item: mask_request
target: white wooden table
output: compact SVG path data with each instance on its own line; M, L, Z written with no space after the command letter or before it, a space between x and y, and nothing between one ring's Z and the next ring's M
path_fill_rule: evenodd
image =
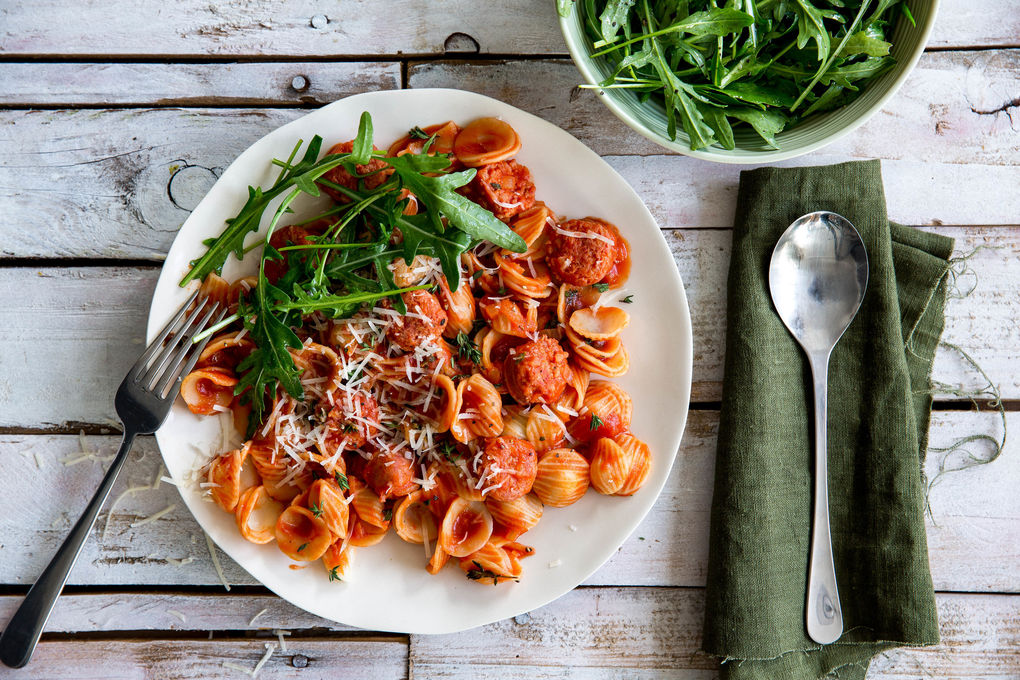
M6 621L90 497L116 444L111 396L140 347L149 300L163 257L183 220L226 165L257 138L313 107L359 91L408 87L456 87L489 94L557 123L600 153L639 191L665 232L688 290L695 332L693 409L672 477L650 515L614 558L577 590L532 613L461 634L440 636L394 635L353 630L306 614L273 596L221 553L230 592L221 586L200 530L171 486L157 483L161 463L152 438L141 439L114 493L138 486L104 515L73 573L31 666L21 671L0 670L4 678L244 678L225 663L251 669L284 629L287 650L276 649L259 677L342 678L713 678L717 665L698 652L725 323L725 278L738 169L665 154L617 122L590 91L575 89L580 76L566 56L550 0L421 2L417 0L255 1L163 0L3 0L0 4L0 598L0 621ZM1020 1L945 0L928 51L902 91L870 123L842 142L789 164L820 164L856 158L882 157L891 219L956 237L959 254L980 246L959 286L971 295L950 301L945 338L975 357L1001 389L1011 430L1020 430ZM998 462L944 477L932 492L929 543L943 642L937 648L896 650L875 660L869 678L1019 678L1020 666L1020 447L1014 437ZM1002 434L996 411L947 395L938 399L932 427L933 448L972 433ZM953 351L942 351L935 367L936 380L973 389L983 382ZM170 505L175 509L158 521L132 528L132 522ZM932 451L925 472L935 474L940 456Z

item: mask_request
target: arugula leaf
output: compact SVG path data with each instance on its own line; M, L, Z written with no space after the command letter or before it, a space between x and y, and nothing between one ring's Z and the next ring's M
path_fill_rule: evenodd
M818 61L823 62L828 58L830 47L830 36L824 25L822 13L808 0L796 0L795 8L798 18L798 32L797 43L798 49L804 49L810 40L815 40L817 47Z
M722 108L698 103L698 108L702 115L706 123L713 131L715 138L723 148L733 150L735 146L732 128L727 118L726 112Z
M410 190L431 211L436 211L448 219L450 223L468 235L477 239L487 240L502 248L515 252L524 252L527 248L525 241L486 209L455 191L470 182L476 173L474 169L432 177L424 175L416 168L427 162L422 159L432 159L433 163L449 164L449 158L440 155L432 156L407 154L388 160L406 188Z
M373 127L371 117L366 110L361 116L357 135L353 143L350 158L352 162L358 165L365 165L370 161L373 150Z
M600 16L601 26L601 31L603 42L607 44L614 41L618 32L622 25L626 23L626 18L635 2L635 0L608 0L604 9Z
M731 108L726 111L730 116L747 123L770 145L774 148L778 148L774 136L785 128L788 119L782 112L771 110L767 111L751 108Z
M557 0L557 9L559 16L564 17L569 17L570 15L572 6L575 0Z
M879 57L888 55L891 48L891 43L885 41L876 35L877 32L869 28L852 34L840 52L840 57L848 57L860 54L865 54L872 57Z

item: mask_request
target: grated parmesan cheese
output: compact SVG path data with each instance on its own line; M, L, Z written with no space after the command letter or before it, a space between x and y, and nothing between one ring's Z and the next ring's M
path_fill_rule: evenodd
M151 515L130 524L130 528L134 528L148 524L161 518L171 512L176 508L176 504L172 504Z
M210 536L203 531L208 549L216 572L227 592L230 592L230 586L227 581L224 574L217 555L215 547Z

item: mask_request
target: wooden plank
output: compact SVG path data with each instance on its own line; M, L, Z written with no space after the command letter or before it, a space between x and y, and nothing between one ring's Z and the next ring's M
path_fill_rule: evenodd
M657 588L582 588L527 614L461 634L410 637L411 676L423 678L505 678L509 665L526 678L618 678L706 680L715 677L715 661L698 652L704 604L701 589ZM69 677L51 669L57 650L80 658L82 646L100 659L120 657L126 668L159 661L136 650L137 641L95 639L108 631L213 631L214 642L146 640L157 649L169 644L181 645L181 659L194 655L193 677L234 677L220 665L225 659L251 669L264 651L263 643L277 640L271 629L288 629L287 652L275 651L264 671L274 677L298 655L308 658L317 678L344 669L343 677L350 677L353 669L368 663L381 673L405 660L409 652L399 641L330 641L339 651L322 656L327 641L308 638L305 629L335 630L330 622L310 616L272 596L120 594L64 595L47 626L47 635L31 667L36 673L53 672L55 677ZM937 594L942 642L936 647L901 649L882 654L873 663L868 678L894 680L922 677L1012 678L1017 665L1020 630L1016 595ZM257 619L259 633L228 642L216 634L221 631L250 631L249 619L264 609L269 610ZM0 596L0 618L6 619L21 598ZM92 639L84 643L54 639L54 633L89 633ZM346 663L340 651L353 655Z
M716 661L699 652L704 602L700 589L579 589L528 615L506 620L477 630L451 635L410 637L411 676L434 679L515 677L545 679L620 678L703 680L716 677ZM886 653L876 660L867 678L875 680L926 677L1013 678L1020 663L1020 623L1016 596L937 595L942 643L930 648L905 648Z
M0 362L6 368L0 376L0 427L34 427L79 422L103 424L115 418L112 399L96 395L112 395L142 346L145 321L158 270L111 267L73 269L27 268L0 269L0 296L11 302L0 310ZM1020 227L998 228L934 229L958 238L957 253L967 253L982 245L969 262L972 272L959 280L959 289L976 288L967 298L948 301L945 339L963 348L999 383L1004 398L1020 399L1020 374L1013 370L1020 344L1020 329L1014 322L1020 302L1020 281L1014 272L1020 253ZM666 233L690 301L695 342L693 397L694 401L720 400L725 342L725 300L730 234L722 230L671 230ZM980 377L956 352L939 351L934 379L970 389L980 385Z
M1020 74L1020 50L927 53L923 57L898 94L882 110L855 133L803 159L805 164L816 164L824 158L872 158L989 165L1015 165L1020 155L1020 137L1011 115L1017 110L1015 84ZM649 155L662 153L661 148L626 127L603 107L595 90L575 88L583 80L570 60L536 60L497 63L429 62L410 65L408 77L409 87L454 87L483 93L506 101L556 123L603 155ZM537 82L544 83L540 89L531 85Z
M291 639L287 641L287 652L280 652L275 635L264 639L213 640L44 640L37 649L30 665L22 674L29 673L33 677L55 680L147 680L153 678L190 680L194 678L237 680L253 670L265 653L267 644L275 646L274 653L261 668L258 678L319 678L340 672L343 677L391 680L407 678L407 645L398 639L370 640ZM17 672L10 677L22 677Z
M430 5L403 0L356 0L326 7L311 0L295 0L283 6L244 3L211 5L200 0L180 0L169 13L158 0L120 0L70 7L59 0L11 0L5 4L5 23L0 45L7 55L288 55L292 56L430 54L458 51L503 54L565 54L553 3L542 0L517 0L497 4L480 13L474 4L461 0L446 2L438 13ZM1020 26L1015 4L1004 5L996 0L947 0L942 3L930 45L936 47L1005 46L1017 44ZM455 33L465 34L461 40L449 39Z
M2 47L6 54L140 55L297 56L439 54L448 50L493 53L565 53L554 5L543 0L511 0L482 13L467 0L450 0L438 11L428 4L406 0L356 0L327 6L313 0L294 0L282 6L244 3L220 5L194 0L179 0L168 14L159 0L115 0L72 9L63 0L15 1L6 4ZM464 34L459 41L453 34Z
M1014 439L1003 457L993 464L944 477L931 494L934 521L927 522L934 584L941 590L992 592L1020 592L1020 505L1011 481L1020 477L1020 446ZM6 474L0 480L0 495L13 507L27 508L25 515L0 518L0 583L29 584L40 573L101 480L103 466L92 461L65 468L59 460L81 456L80 438L70 435L0 435L0 459ZM717 412L693 411L673 471L657 504L618 553L586 582L590 585L703 586L708 542L708 518L712 492ZM107 527L107 513L101 515L96 536L88 542L69 582L78 585L219 585L201 531L172 487L162 483L158 489L138 491L119 500ZM932 447L944 447L963 436L979 433L1000 434L996 413L943 412L934 416ZM152 438L141 438L113 494L117 497L130 487L147 485L158 475L160 460ZM220 560L230 583L255 584L254 580L221 552ZM111 455L119 441L114 437L85 437L85 449ZM175 509L158 521L132 529L131 524L173 504ZM933 451L925 471L934 478L939 460ZM1020 426L1020 414L1010 414L1009 424L1015 432ZM524 577L541 577L533 568ZM249 618L261 607L243 611ZM173 560L185 560L189 563L177 567ZM570 556L549 556L545 561Z
M6 63L0 74L0 103L7 106L34 107L118 105L236 106L295 105L321 105L359 92L401 88L400 64L395 62L335 63L317 62L193 64L121 63Z
M110 111L0 111L0 202L7 218L0 227L0 257L45 257L162 258L181 223L227 165L259 137L302 114L298 111L282 109L133 109ZM925 66L886 110L846 140L786 165L823 164L857 158L884 157L890 218L910 224L1012 224L1020 212L1020 194L999 190L1020 183L1020 141L1005 104L1020 70L1020 50L1005 52L926 55ZM494 95L559 124L603 154L623 154L606 159L635 187L664 227L729 227L740 167L706 163L679 156L632 156L659 152L658 148L628 130L597 102L594 92L573 90L577 74L567 62L527 61L494 66L436 64L420 65L412 71L411 84L461 86ZM546 82L547 88L522 88L519 82ZM273 65L247 65L267 68L266 83L273 79ZM981 68L965 66L967 61L987 63Z
M251 635L286 629L296 636L311 629L316 631L345 632L357 630L310 614L273 594L253 595L218 594L206 595L171 593L92 593L86 594L64 594L58 601L45 629L47 634L88 632L96 634L118 631L248 631ZM22 600L22 596L0 595L0 621L8 621Z

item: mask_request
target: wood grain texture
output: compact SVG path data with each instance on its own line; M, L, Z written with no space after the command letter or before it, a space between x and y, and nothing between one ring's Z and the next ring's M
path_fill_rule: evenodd
M700 653L703 592L697 589L624 589L611 593L604 589L577 590L532 613L461 634L434 636L410 636L411 677L433 679L523 677L539 679L619 678L704 680L717 677L715 660ZM950 677L1006 680L1014 677L1020 665L1020 619L1012 596L983 596L939 594L937 598L942 643L931 648L902 648L877 657L868 675L869 680L889 678ZM500 649L497 663L490 650Z
M308 0L285 2L207 3L200 0L182 0L168 7L157 0L118 0L73 7L59 0L11 0L5 4L5 23L0 34L2 52L12 55L291 55L296 56L438 54L454 51L506 54L563 54L567 51L561 36L553 2L546 0L517 0L497 4L481 13L476 4L461 0L444 2L441 10L407 0L356 0L327 6ZM941 5L930 45L935 47L1016 46L1020 25L1015 0L945 0ZM457 32L466 37L451 40Z
M0 297L9 301L0 311L0 427L42 427L77 422L102 424L115 419L111 395L141 349L149 304L159 271L154 268L97 267L81 268L22 268L0 269ZM981 246L967 263L971 271L960 279L958 289L973 290L967 298L948 301L945 339L969 352L1001 387L1004 398L1020 399L1020 375L1014 369L1020 329L1014 322L1020 312L1020 279L1014 273L1020 258L1020 228L936 228L937 232L957 237L957 253L967 253ZM695 343L692 399L696 401L720 400L725 342L726 277L731 236L726 230L669 230L666 236L686 288L691 309ZM980 387L981 377L955 352L939 351L934 376L939 382L971 388Z
M370 680L399 680L407 677L407 644L397 640L358 640L288 639L286 652L280 652L276 635L266 635L263 639L217 640L80 640L42 641L30 664L23 672L10 672L9 677L42 678L49 680L153 680L234 679L246 677L244 671L222 665L228 663L250 672L264 655L266 642L278 646L256 677L306 680L334 676Z
M261 595L243 594L185 594L169 593L123 593L67 594L61 596L46 626L46 634L85 632L99 635L105 632L182 631L202 632L211 631L246 631L251 635L286 629L296 635L312 630L318 633L348 632L358 630L311 614L270 593ZM0 621L7 621L21 602L21 596L0 595Z
M30 107L131 105L138 106L210 106L321 105L358 92L397 89L401 86L400 64L393 62L321 62L189 64L122 63L6 63L0 73L0 105Z
M1020 477L1020 446L1014 440L1005 454L993 464L942 477L931 495L933 518L928 521L930 557L936 589L957 591L1020 592L1020 576L1015 567L1020 561L1020 501L1010 481ZM24 513L0 513L0 583L25 584L34 581L101 480L102 465L87 461L67 468L59 461L81 455L80 439L72 435L0 435L0 456L5 472L0 484L4 507L25 509ZM590 585L703 586L708 546L708 519L712 492L717 412L693 411L668 483L654 508L617 554L585 583ZM127 496L100 516L96 535L88 542L68 582L79 585L219 585L202 533L172 486L164 483L154 490L143 490ZM945 447L961 437L977 433L1001 434L996 413L945 412L936 414L932 429L931 447ZM129 487L151 484L162 463L152 438L141 438L113 493L115 498ZM219 554L227 579L233 584L257 583L225 555ZM86 436L85 450L109 454L116 450L117 437ZM546 564L555 559L570 560L570 555L546 555L526 572L526 577L539 578ZM132 528L131 524L173 504L174 510L154 523ZM925 471L933 479L941 457L933 450ZM1020 414L1010 414L1009 426L1020 429ZM973 454L988 455L981 448L972 448ZM178 567L173 560L190 560Z
M303 113L292 109L126 109L118 110L0 111L0 203L7 217L0 227L0 257L84 257L161 259L179 227L225 167L255 140ZM824 164L855 158L883 157L890 218L908 224L1013 224L1020 213L1020 193L1000 191L1000 187L1020 184L1020 140L1014 120L1014 84L1020 75L1020 51L927 54L917 74L890 106L851 137L786 165ZM577 75L572 65L562 61L529 61L490 65L436 63L412 67L410 78L412 86L458 86L496 96L562 126L601 154L633 185L663 227L725 227L730 225L740 167L706 163L684 157L657 155L658 148L624 127L597 101L594 92L575 90ZM182 94L173 81L194 79L196 66L165 67L185 74L169 78L166 93L153 86L155 103L159 94ZM264 69L266 83L286 80L288 64L246 64L248 70ZM41 69L66 68L63 64L27 65ZM216 86L214 77L213 86L195 87L203 97ZM115 91L112 81L96 90ZM520 85L542 81L542 89ZM152 70L161 65L133 65Z
M188 671L202 678L238 677L234 670L221 666L225 660L251 669L264 651L263 643L277 641L273 629L288 629L286 653L276 649L262 677L322 677L333 672L345 677L401 677L397 666L410 655L410 678L507 678L507 673L542 680L549 678L605 679L616 678L706 680L717 677L713 659L698 653L704 596L700 589L660 588L582 588L530 613L461 634L411 637L409 650L399 641L324 640L313 637L336 629L335 624L310 616L272 596L116 594L69 595L60 599L31 670L55 678L112 677L179 677ZM920 677L1013 678L1019 663L1020 619L1011 595L937 594L942 642L936 647L901 649L879 655L872 665L868 679L906 680ZM81 661L87 652L95 657L87 666L117 658L123 676L64 675L70 668L58 666L58 655ZM103 633L154 631L212 631L214 640L103 640ZM0 617L5 619L21 598L0 596ZM88 633L92 639L85 641L54 639L54 633ZM180 648L176 667L161 658L171 644ZM141 668L153 663L167 675L138 675ZM243 639L225 639L219 632L248 631ZM303 674L297 673L301 655L308 661ZM247 622L265 608L252 627ZM141 652L141 644L151 645L152 652Z
M897 95L881 111L851 135L803 158L840 157L844 159L878 157L886 159L990 165L1015 165L1020 155L1020 119L1013 120L1018 107L1016 82L1020 76L1020 50L999 50L995 51L926 53ZM475 91L501 99L556 123L604 155L648 155L662 153L661 148L632 131L603 107L595 90L575 88L584 81L570 60L540 60L532 61L507 61L500 64L452 62L411 63L408 81L410 87L453 87ZM698 163L699 170L712 164ZM535 82L543 83L541 88L532 87Z

